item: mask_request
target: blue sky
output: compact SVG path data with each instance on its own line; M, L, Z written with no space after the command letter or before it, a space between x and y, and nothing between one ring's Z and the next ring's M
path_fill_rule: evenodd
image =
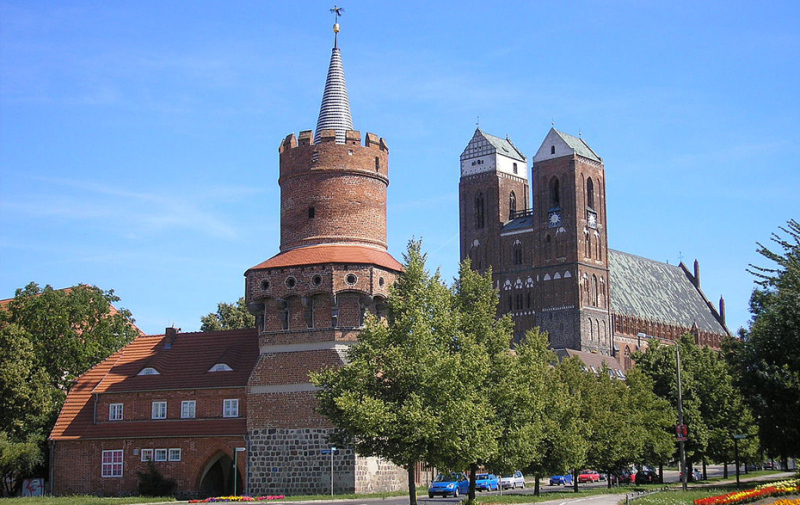
M484 132L509 137L531 159L551 126L575 135L579 133L606 162L609 247L673 264L699 259L703 292L715 303L724 294L731 329L747 324L753 277L745 271L749 263L766 264L754 249L789 219L800 219L800 99L800 3L793 1L749 2L728 1L412 2L347 1L340 40L355 128L385 137L390 148L389 227L390 252L400 259L410 237L422 238L430 265L452 279L458 266L458 158L479 121ZM0 299L31 281L59 288L83 282L114 290L145 332L159 333L172 324L186 331L198 330L201 316L244 295L244 270L278 253L279 233L278 143L288 134L315 127L332 41L328 2L206 1L4 1L0 1Z

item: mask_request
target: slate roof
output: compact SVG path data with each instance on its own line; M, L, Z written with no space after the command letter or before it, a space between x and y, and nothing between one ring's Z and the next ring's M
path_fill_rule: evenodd
M392 257L387 251L366 246L344 244L330 245L324 244L292 249L281 253L249 269L247 271L274 268L282 268L295 266L333 263L344 264L372 264L396 271L402 271L402 264Z
M475 141L481 138L485 139L494 149L488 152L496 152L516 160L526 162L527 160L525 156L513 144L508 138L504 139L487 133L477 128L470 142L464 152L462 152L461 159L465 159L466 152Z
M518 217L508 221L502 226L501 230L501 234L503 234L521 230L525 230L529 231L533 229L534 220L533 215L526 215L528 216Z
M579 155L596 161L601 162L601 158L596 154L582 138L573 136L569 134L560 131L553 128L553 131L559 135L565 143Z
M346 130L354 130L340 49L334 46L332 53L315 134L315 144L320 142L322 130L331 129L336 130L336 142L341 144L345 143Z
M691 328L695 322L700 330L722 335L728 334L727 329L722 326L716 316L716 311L699 289L695 287L681 267L660 262L610 249L608 257L609 263L612 313L639 317L654 321L660 321Z
M100 438L120 436L215 436L244 433L247 422L243 419L208 419L182 420L178 423L166 421L151 421L93 424L93 394L188 389L245 388L259 355L258 336L255 329L214 332L180 333L172 340L166 335L141 336L79 377L69 393L50 436L54 440L65 440L81 438ZM207 372L211 367L220 361L227 364L234 370L222 372ZM160 375L136 375L145 367L154 367Z

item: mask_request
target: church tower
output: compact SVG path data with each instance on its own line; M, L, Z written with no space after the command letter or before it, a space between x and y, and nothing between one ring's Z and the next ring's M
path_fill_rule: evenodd
M505 258L502 246L496 239L505 223L529 207L529 190L527 176L527 159L511 142L508 138L504 139L485 133L478 128L460 157L459 207L460 211L460 257L462 261L467 258L471 259L472 268L482 272L491 266L496 271L500 268Z
M260 357L249 379L247 403L248 463L247 492L252 495L287 494L318 494L330 491L331 477L338 492L394 489L397 475L404 471L382 461L367 461L345 447L335 459L321 451L330 450L327 439L334 427L316 411L315 389L307 374L322 368L342 365L346 349L357 340L367 313L382 315L386 312L385 299L403 266L388 253L386 215L389 150L384 139L368 132L363 140L360 132L353 129L336 23L333 28L336 35L315 134L308 130L287 135L279 145L281 202L280 253L245 272L248 309L257 317Z
M537 288L537 325L551 335L551 345L555 348L564 347L609 355L611 351L611 340L605 180L603 160L581 139L552 128L533 159L532 177L534 190L533 234L534 238L534 271Z

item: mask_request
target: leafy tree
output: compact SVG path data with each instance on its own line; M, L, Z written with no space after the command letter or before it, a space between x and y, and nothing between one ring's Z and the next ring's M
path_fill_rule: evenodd
M475 408L464 395L462 380L467 380L472 370L462 362L458 346L464 343L457 338L457 317L451 293L438 274L430 275L425 268L426 257L421 252L420 242L411 241L405 255L404 271L392 287L388 301L388 321L368 317L357 343L348 349L346 365L311 374L311 381L320 388L317 395L319 412L328 417L339 430L338 440L351 443L359 455L382 457L407 470L410 504L417 504L413 468L420 461L437 462L447 455L460 453L470 442L457 439L453 434L466 412L476 415Z
M45 470L35 466L44 464L45 441L51 430L69 388L77 377L116 351L139 335L129 312L123 309L117 310L111 304L120 300L110 291L102 291L98 287L82 285L62 290L55 290L49 286L42 288L31 282L24 288L17 290L14 298L0 309L0 395L0 431L3 445L2 468L4 475L15 480L11 483L15 488L21 484L21 479L35 471L40 473Z
M781 230L786 237L773 233L771 239L778 247L773 250L759 243L757 252L773 264L770 268L751 265L750 272L756 276L758 286L751 295L750 309L753 316L748 330L743 331L743 340L729 342L725 353L735 370L736 382L756 415L761 442L771 453L785 457L800 455L800 425L797 421L797 414L800 410L800 355L797 351L800 347L800 223L791 219Z
M254 328L256 324L256 320L254 316L248 312L245 300L242 296L236 303L232 304L220 302L215 313L210 313L205 316L201 317L201 325L200 330L203 332Z
M40 441L35 439L25 442L10 441L6 433L0 432L0 479L2 479L2 494L6 496L15 496L20 492L23 479L32 475L36 468L40 467L44 461L44 457L39 445Z

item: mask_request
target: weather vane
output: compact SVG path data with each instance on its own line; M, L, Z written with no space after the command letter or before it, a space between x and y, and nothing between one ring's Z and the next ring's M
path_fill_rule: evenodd
M342 15L344 11L344 8L334 5L334 7L329 11L335 15L335 21L333 26L333 30L335 35L335 41L334 48L338 47L338 32L340 31L340 27L338 23L338 17Z

